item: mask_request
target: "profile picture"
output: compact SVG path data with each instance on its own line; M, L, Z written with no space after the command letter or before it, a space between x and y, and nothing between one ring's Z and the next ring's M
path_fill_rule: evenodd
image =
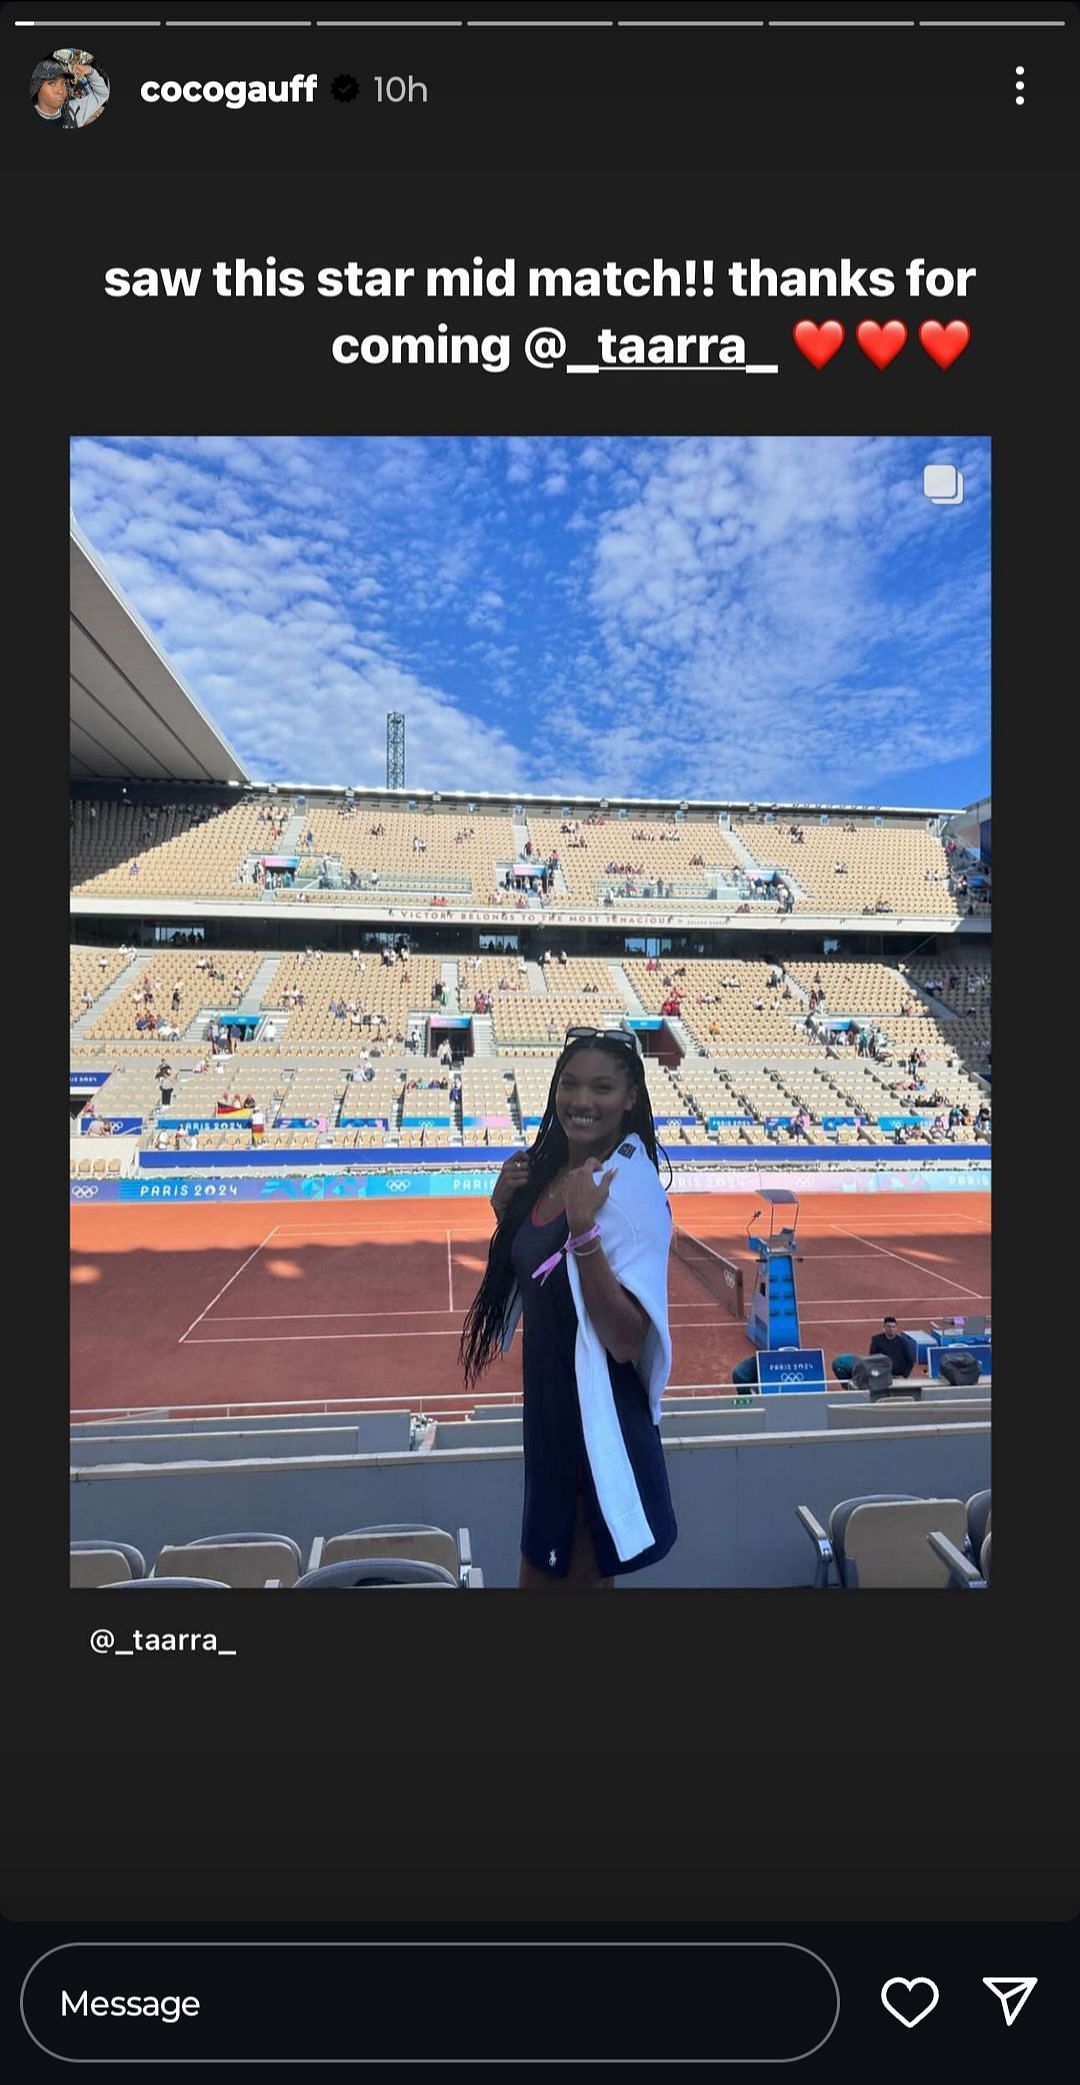
M110 94L109 79L91 53L81 49L61 48L42 60L34 67L30 83L31 107L37 118L64 130L83 127L95 121L105 108Z

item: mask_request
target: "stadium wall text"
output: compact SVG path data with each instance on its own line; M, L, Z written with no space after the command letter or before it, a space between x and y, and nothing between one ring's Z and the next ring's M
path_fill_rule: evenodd
M155 1205L232 1202L449 1197L490 1197L494 1175L491 1167L472 1171L442 1169L407 1173L326 1175L317 1173L229 1179L221 1176L136 1178L113 1181L71 1181L71 1204L119 1202ZM834 1167L811 1172L700 1169L694 1173L677 1172L672 1191L676 1193L757 1193L764 1188L796 1186L797 1192L866 1193L990 1191L990 1165L984 1160L972 1166L954 1163L949 1166L909 1168L893 1167L872 1172Z

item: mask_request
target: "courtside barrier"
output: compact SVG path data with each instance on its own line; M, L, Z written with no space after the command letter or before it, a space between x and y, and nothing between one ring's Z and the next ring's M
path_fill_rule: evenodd
M72 1180L69 1184L70 1204L122 1202L148 1205L186 1203L453 1197L489 1199L501 1153L486 1154L485 1164L466 1169L433 1163L421 1153L404 1155L392 1170L370 1171L358 1165L354 1155L340 1155L354 1170L328 1174L317 1171L269 1172L265 1178L229 1177L219 1167L220 1153L213 1154L213 1171L207 1164L209 1154L202 1154L202 1171L196 1176L157 1171L115 1181ZM671 1192L757 1193L763 1188L789 1186L795 1177L799 1193L989 1192L991 1181L990 1164L906 1167L886 1166L879 1171L847 1170L834 1164L796 1171L718 1170L713 1152L704 1155L713 1162L692 1172L680 1154Z

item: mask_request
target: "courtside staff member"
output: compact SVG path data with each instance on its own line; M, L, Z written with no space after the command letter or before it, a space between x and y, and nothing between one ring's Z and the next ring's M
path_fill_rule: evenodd
M905 1379L911 1376L916 1365L917 1357L916 1347L907 1335L899 1332L896 1317L886 1316L883 1322L883 1331L875 1335L870 1344L870 1355L881 1355L889 1360L894 1378Z

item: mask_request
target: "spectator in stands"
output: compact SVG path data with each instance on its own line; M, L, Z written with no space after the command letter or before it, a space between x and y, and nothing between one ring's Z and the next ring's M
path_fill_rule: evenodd
M459 1353L470 1388L507 1344L520 1307L524 1318L524 1455L526 1476L519 1583L522 1589L600 1587L667 1554L678 1537L657 1421L659 1397L670 1368L666 1283L671 1224L659 1178L655 1130L640 1058L631 1040L622 1041L573 1036L556 1062L543 1121L531 1151L505 1162L492 1199L498 1222L483 1281L466 1317ZM620 1478L627 1480L618 1506L612 1494L612 1467L593 1440L591 1456L582 1429L582 1412L600 1414L621 1438Z
M138 876L140 873L140 865L137 859L133 858L129 865L129 876Z
M160 1098L162 1107L168 1107L172 1100L175 1083L173 1069L163 1057L155 1075L160 1091Z
M895 1316L888 1315L884 1318L882 1331L874 1335L870 1343L870 1356L881 1355L889 1361L894 1378L906 1379L912 1375L917 1363L917 1350L913 1341L905 1334L900 1332Z
M93 995L88 988L84 988L81 995L81 1000L84 1010L89 1010L93 1002Z

